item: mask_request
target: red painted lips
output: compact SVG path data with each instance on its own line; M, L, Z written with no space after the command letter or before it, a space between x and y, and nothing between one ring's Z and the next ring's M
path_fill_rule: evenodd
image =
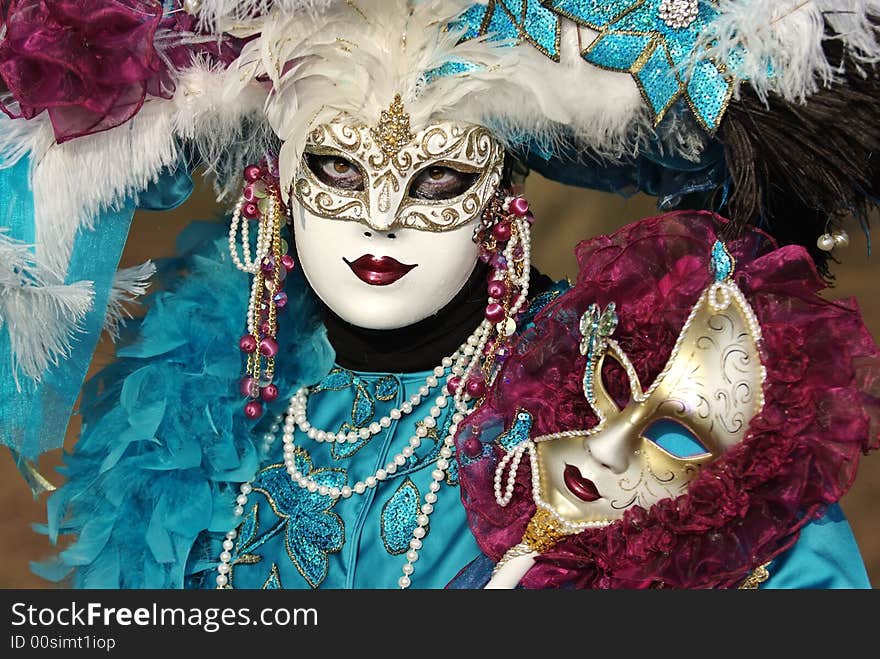
M595 484L590 480L584 477L576 466L566 464L563 475L566 487L577 497L586 502L596 501L601 497Z
M367 253L354 261L349 261L343 257L345 262L359 279L368 284L376 286L385 286L393 283L401 278L418 265L416 264L409 265L401 263L395 259L387 256L377 257Z

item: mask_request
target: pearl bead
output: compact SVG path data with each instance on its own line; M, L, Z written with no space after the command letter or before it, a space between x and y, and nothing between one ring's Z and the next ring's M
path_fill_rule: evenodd
M236 498L236 502L240 505L242 506L246 504L247 502L247 496L243 494L241 494Z
M370 424L369 429L370 434L374 435L380 432L381 428L380 424L376 422L374 422Z
M834 240L835 246L843 248L847 247L850 243L850 239L846 231L841 230L832 234Z
M403 466L406 462L406 457L400 454L399 454L394 457L394 463L398 466Z
M422 504L421 508L422 512L426 515L430 515L433 511L434 507L430 504L426 503Z
M228 581L228 577L223 574L221 574L216 578L216 582L218 586L223 587L227 585Z
M227 539L222 544L224 550L230 551L233 549L234 545L232 541Z
M406 588L410 586L411 582L411 580L406 576L402 576L398 581L398 585L402 588Z
M358 431L358 436L362 439L368 439L370 436L370 432L369 428L360 428Z
M380 419L379 424L382 428L386 428L390 427L391 423L391 418L387 416L385 416Z
M347 499L348 498L352 495L352 489L351 487L346 485L341 488L340 493L342 497Z
M408 563L403 566L402 570L405 575L411 575L414 571L414 567L410 564Z
M401 452L402 455L407 458L413 455L413 448L410 446L406 446L408 447L404 447L404 448Z
M827 233L820 236L817 240L817 246L820 250L827 251L831 251L835 245L835 241L832 235Z
M410 542L409 544L411 548L412 549L416 551L420 550L422 548L422 544L421 540L417 538L413 538Z
M240 487L240 491L244 494L248 494L252 492L252 488L251 484L247 483L243 483Z
M388 474L393 474L397 471L398 465L394 462L388 462L390 463L386 464L385 469Z
M375 487L377 480L375 476L369 476L364 481L367 487L371 487L369 488Z
M220 555L220 561L226 563L228 563L231 559L231 553L227 551L223 551Z
M226 563L222 563L218 565L217 570L221 575L224 574L228 574L230 570L230 566Z
M407 560L411 563L416 563L419 557L418 553L414 550L408 550L405 555Z
M442 470L438 469L436 469L432 471L431 475L435 482L438 481L442 480L445 478L445 474Z
M380 481L386 479L387 477L387 471L384 469L378 469L375 475L375 478Z
M244 513L244 508L241 506L236 506L234 510L234 515L237 516L242 516Z
M416 527L413 531L413 534L414 538L419 539L423 538L426 534L426 532L424 528L420 527Z
M444 368L440 366L434 368L433 372L434 376L438 378L443 376L445 372ZM444 362L446 361L444 358Z
M363 494L366 488L365 484L362 482L357 482L354 487L354 491L358 494Z
M402 417L401 411L396 408L394 408L390 411L389 415L392 419L397 420L398 420Z

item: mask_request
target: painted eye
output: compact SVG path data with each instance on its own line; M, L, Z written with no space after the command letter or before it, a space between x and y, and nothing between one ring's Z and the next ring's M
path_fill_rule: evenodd
M307 165L317 178L326 185L347 191L362 191L364 187L364 179L363 175L357 166L349 160L337 155L306 154Z
M420 172L415 178L410 186L409 195L414 198L430 200L445 200L459 196L472 186L479 176L477 173L468 173L444 166L430 166Z
M680 423L670 419L660 419L651 424L643 433L646 438L674 457L681 459L689 459L712 454L689 429Z

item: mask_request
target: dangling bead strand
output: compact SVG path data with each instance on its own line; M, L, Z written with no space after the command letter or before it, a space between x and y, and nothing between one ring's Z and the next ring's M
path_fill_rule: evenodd
M239 349L248 355L245 375L240 382L240 392L248 401L244 408L246 417L254 419L262 415L264 402L272 402L278 397L278 388L273 384L276 356L278 351L277 334L277 310L286 304L287 296L281 289L287 274L295 265L291 256L282 253L281 229L283 212L277 182L269 162L262 165L249 165L244 172L245 184L242 196L233 213L229 234L230 255L237 268L253 275L247 313L247 333L239 339ZM251 258L249 240L248 223L251 219L259 221L255 255ZM239 258L236 240L239 224L241 225L242 257Z

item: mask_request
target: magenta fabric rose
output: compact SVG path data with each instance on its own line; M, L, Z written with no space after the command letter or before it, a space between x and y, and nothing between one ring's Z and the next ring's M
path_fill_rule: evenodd
M58 143L80 136L112 128L126 122L139 111L147 94L170 97L166 68L154 45L154 38L163 16L162 1L152 0L12 0L6 20L6 36L0 44L0 75L8 91L0 102L0 106L10 117L30 119L47 109Z

